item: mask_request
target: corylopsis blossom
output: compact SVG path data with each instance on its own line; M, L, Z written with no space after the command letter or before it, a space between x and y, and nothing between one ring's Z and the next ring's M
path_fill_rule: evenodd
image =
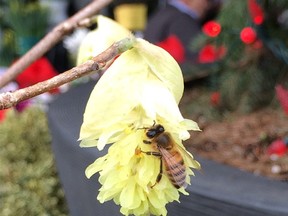
M161 180L156 182L160 171L160 162L163 157L154 155L160 153L153 143L145 142L148 138L146 133L149 128L156 124L162 125L171 136L177 150L183 158L184 164L187 174L185 180L190 185L190 177L193 173L192 168L196 169L201 168L199 164L185 148L181 142L191 137L187 130L199 130L198 125L194 121L183 118L179 110L178 105L183 93L183 78L180 68L175 60L164 50L142 39L134 39L134 47L120 55L106 71L96 85L91 94L85 110L83 123L81 127L80 138L82 147L96 147L100 150L109 145L108 153L104 156L99 158L86 169L86 176L89 178L96 173L100 174L99 181L102 186L97 198L101 203L110 200L121 206L120 212L125 215L146 215L150 214L157 215L167 215L166 204L173 201L179 201L179 192L187 194L184 187L177 189L170 181L164 167ZM132 37L129 31L125 30L121 33L119 40L126 33L126 37ZM101 23L97 29L99 36L103 33L102 37L106 37L105 31L101 33ZM109 19L106 26L110 24L119 25ZM153 152L152 156L146 153ZM102 21L108 19L101 17Z

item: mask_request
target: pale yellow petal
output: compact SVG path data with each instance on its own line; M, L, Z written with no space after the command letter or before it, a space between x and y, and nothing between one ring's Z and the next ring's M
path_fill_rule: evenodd
M139 56L134 56L134 58L126 58L130 51L128 51L121 55L109 68L98 82L91 94L86 107L84 115L84 120L80 132L80 139L88 137L96 131L103 128L108 128L124 119L138 105L138 101L140 96L139 92L141 88L142 82L147 76L147 71L143 70L143 67L139 67L133 63L137 62L139 60Z
M107 158L107 154L106 156L101 157L96 160L95 162L91 164L86 168L85 173L86 177L89 178L97 172L98 172L103 169L103 164Z
M180 198L178 190L169 188L168 187L165 191L165 194L166 198L165 198L167 201L168 202L176 201L179 202L179 196Z
M177 122L182 121L183 118L179 110L177 103L172 94L168 89L163 86L160 81L154 80L148 80L143 87L141 98L141 102L143 107L146 112L147 116L152 119L156 119L156 114L160 116L164 119L169 119L170 122Z
M136 190L136 183L134 177L132 176L128 181L126 186L122 191L120 195L120 200L121 206L131 209L137 208L141 204L141 200L140 199L138 195L137 197Z
M151 190L148 196L148 198L150 202L154 208L159 209L163 207L164 205L165 207L166 202L164 201L167 201L162 199L162 201L159 197L159 195L164 195L160 193L156 193L156 191L155 190Z
M111 137L117 133L118 133L122 130L124 129L122 128L114 128L114 131L112 125L111 128L109 128L104 131L103 132L99 138L97 146L100 151L103 150L104 146L111 141Z
M149 215L149 208L148 201L144 200L146 201L141 202L141 205L139 207L134 210L133 209L133 214L136 215L140 215L138 216L144 215L142 216L147 215Z
M80 147L93 147L97 146L98 141L97 140L93 140L85 139L80 142Z
M107 190L102 188L98 191L100 191L97 197L97 198L100 202L101 203L105 203L103 202L108 201L112 199L119 194L120 194L123 189L127 184L127 182L126 181L122 181L115 185L113 189Z
M163 49L148 42L142 39L137 39L138 43L135 44L135 47L138 48L139 52L141 56L149 67L152 72L156 75L173 94L178 104L183 94L184 89L184 85L183 76L180 68L178 64L172 56L168 52Z
M182 126L185 127L186 131L187 130L202 131L201 130L196 122L192 120L188 119L184 119L181 123Z
M92 57L96 56L107 49L110 46L115 42L127 37L131 37L131 33L129 31L113 20L101 15L98 15L96 19L97 19L97 27L94 31L89 32L83 40L79 48L77 61L77 65L83 63Z

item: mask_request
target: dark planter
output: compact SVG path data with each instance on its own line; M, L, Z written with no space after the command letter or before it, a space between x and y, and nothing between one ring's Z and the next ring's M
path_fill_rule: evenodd
M283 182L273 181L263 177L255 176L249 173L241 171L237 169L200 158L198 158L202 166L202 172L197 172L195 177L192 178L192 185L187 188L191 195L181 197L181 203L174 202L168 205L168 215L183 216L242 216L288 216L288 184ZM118 206L111 202L100 204L96 199L100 186L97 180L98 175L89 180L85 176L84 171L87 166L104 153L96 151L96 148L80 148L77 141L84 111L89 95L96 82L90 82L76 87L66 93L59 96L50 106L48 114L49 126L53 140L52 144L59 174L66 196L71 216L80 216L78 215L93 216L97 215L102 216L120 215Z

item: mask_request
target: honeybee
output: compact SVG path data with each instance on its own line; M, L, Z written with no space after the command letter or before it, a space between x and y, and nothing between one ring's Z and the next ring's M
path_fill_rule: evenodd
M174 187L178 189L186 186L186 175L187 175L185 166L183 158L181 154L177 148L177 145L173 139L170 133L166 131L162 125L158 124L154 125L146 130L146 135L149 140L142 140L146 144L150 144L155 145L159 152L150 151L146 152L142 151L144 153L148 155L152 155L156 156L160 158L160 170L155 183L152 187L159 183L162 177L163 173L163 163L166 170L166 173L170 181Z

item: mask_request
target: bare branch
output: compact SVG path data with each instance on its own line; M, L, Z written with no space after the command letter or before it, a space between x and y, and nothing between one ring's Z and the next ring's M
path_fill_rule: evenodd
M11 81L32 63L36 60L42 56L56 44L63 39L64 36L70 33L84 20L96 14L100 10L113 1L111 0L94 0L88 5L73 16L58 25L41 40L30 50L22 57L9 68L0 78L0 89Z
M80 65L69 70L50 79L22 89L17 90L14 92L8 92L0 94L0 110L9 108L24 100L28 99L41 94L45 92L49 91L64 84L89 74L94 71L98 71L104 67L106 63L113 59L122 53L133 47L134 39L132 38L126 38L122 40L115 43L102 53L81 65Z

